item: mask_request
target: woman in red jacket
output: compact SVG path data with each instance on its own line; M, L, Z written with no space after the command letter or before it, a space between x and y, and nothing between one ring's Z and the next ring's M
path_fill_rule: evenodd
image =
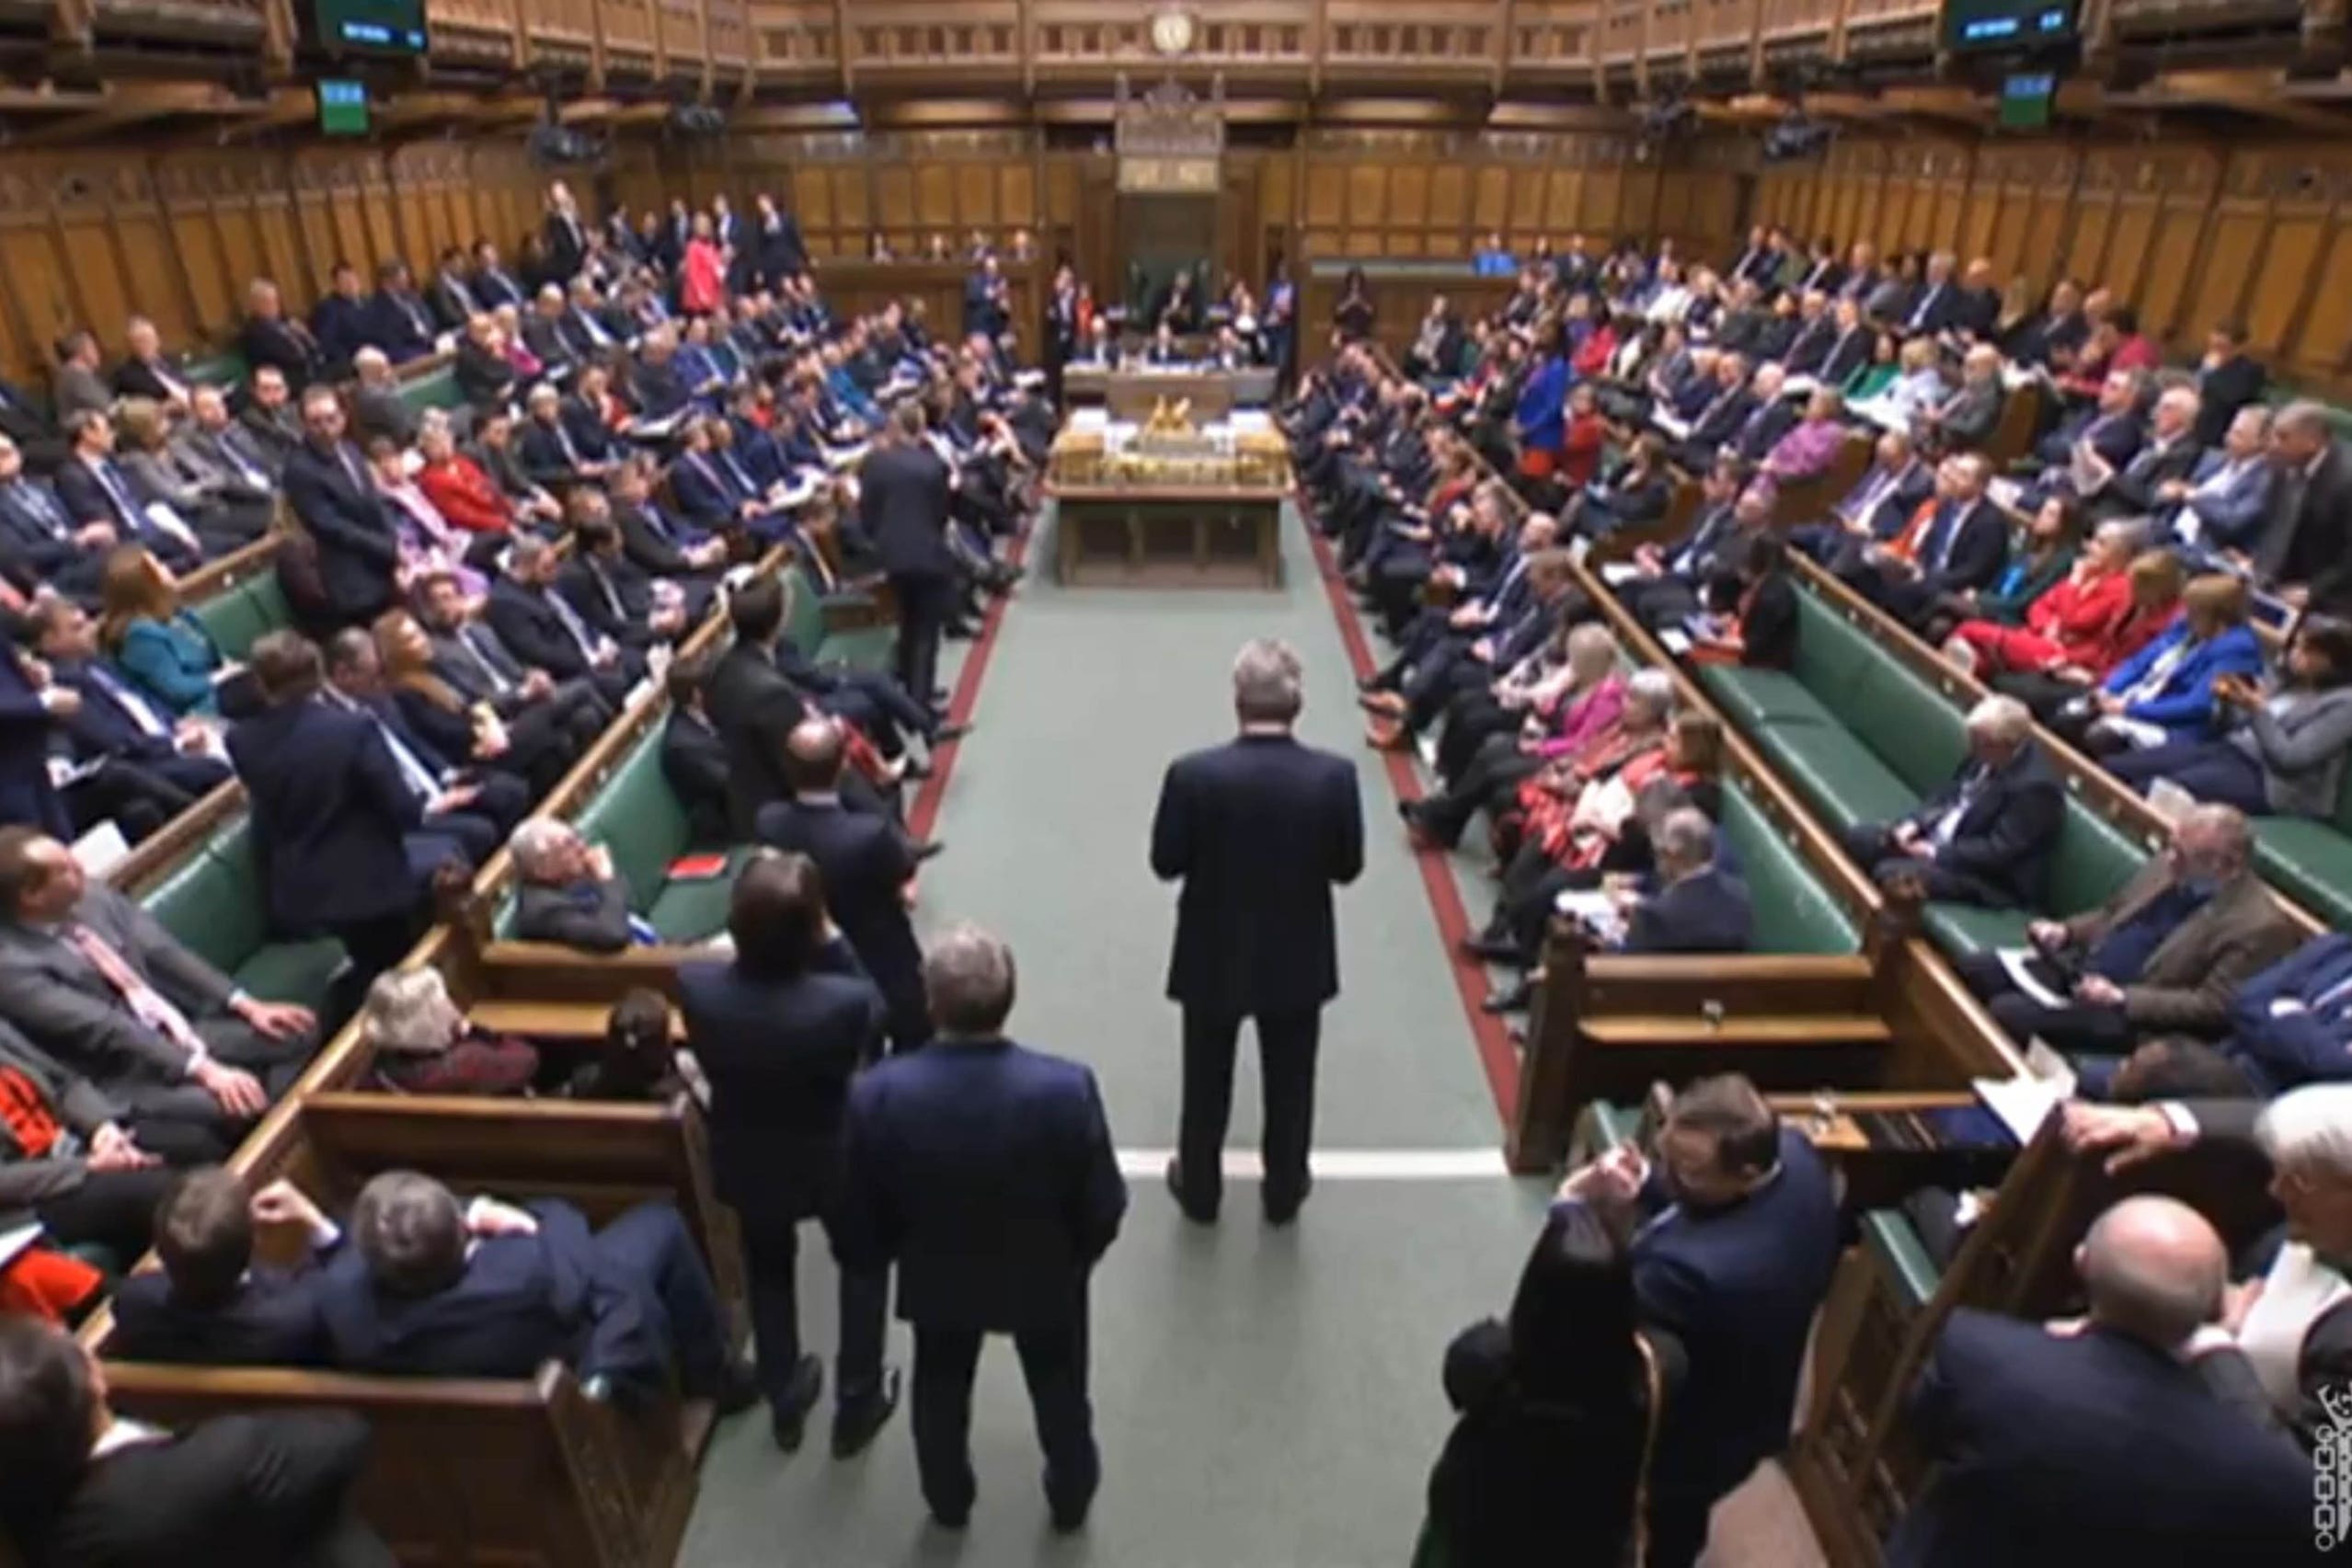
M713 236L712 223L707 212L696 214L680 270L679 299L681 313L690 316L706 316L715 314L724 303L726 261Z
M2178 559L2171 551L2152 549L2125 560L2141 534L2131 523L2110 522L2098 529L2070 576L2053 586L2029 606L2025 628L2003 627L1989 622L1964 622L1944 651L1985 681L2000 675L2046 675L2086 687L2102 679L2169 625L2178 612L2183 576Z
M1571 357L1571 368L1578 380L1589 380L1606 376L1620 340L1609 308L1596 298L1591 305L1589 328Z
M1570 489L1580 488L1593 481L1608 438L1607 424L1599 408L1596 390L1590 381L1579 381L1568 394L1563 442L1555 477Z
M474 460L458 452L449 424L444 420L428 420L420 430L419 445L423 463L415 478L419 486L449 523L476 534L510 533L517 521L512 505Z

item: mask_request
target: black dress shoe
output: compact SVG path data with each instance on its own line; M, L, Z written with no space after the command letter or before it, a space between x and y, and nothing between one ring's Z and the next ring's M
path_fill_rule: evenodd
M943 853L946 846L943 841L936 838L913 843L909 846L912 858L919 864Z
M772 1413L772 1433L776 1448L786 1453L797 1452L803 1440L807 1415L820 1395L822 1387L822 1367L815 1355L802 1355L795 1364L793 1379L786 1404Z
M869 1395L836 1409L832 1436L832 1449L835 1459L847 1459L862 1451L882 1429L897 1407L900 1396L900 1376L895 1368L886 1370L880 1389Z
M1198 1207L1190 1201L1184 1184L1183 1170L1180 1160L1172 1156L1167 1162L1165 1173L1168 1189L1186 1219L1197 1224L1210 1225L1215 1223L1217 1217L1214 1206L1204 1209Z
M1531 1005L1532 987L1530 981L1522 978L1490 993L1479 1003L1483 1012L1497 1014L1525 1010Z
M943 635L951 640L966 641L974 639L978 634L977 628L970 621L959 620L948 624L943 629Z
M762 1391L755 1361L747 1356L730 1361L722 1370L719 1385L714 1393L714 1405L720 1416L730 1416L746 1411L759 1401Z
M1509 939L1481 934L1463 939L1460 945L1463 953L1486 962L1508 965L1521 962L1523 956L1517 943Z
M930 745L936 746L959 739L969 734L974 727L968 721L961 723L942 723L930 736Z
M1295 1221L1313 1185L1311 1174L1304 1181L1295 1195L1268 1196L1263 1204L1263 1212L1268 1225L1277 1228L1287 1227Z
M1050 1515L1052 1527L1056 1532L1064 1535L1073 1534L1084 1528L1090 1511L1091 1500L1091 1496L1072 1505L1050 1501Z

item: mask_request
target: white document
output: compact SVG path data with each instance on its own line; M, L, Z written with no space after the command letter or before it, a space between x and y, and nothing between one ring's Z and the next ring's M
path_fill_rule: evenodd
M853 446L825 452L826 462L832 469L838 471L855 466L863 461L870 449L870 442L860 442Z
M158 500L148 503L143 512L151 524L178 539L193 549L201 547L195 532L176 509L166 502Z
M1786 376L1783 383L1783 396L1793 398L1808 397L1820 386L1818 378L1808 375L1798 374Z
M39 1242L44 1232L44 1227L36 1221L4 1232L0 1232L0 1270L9 1266Z
M1998 951L1998 957L2013 984L2044 1007L2058 1008L2071 1004L2068 998L2053 990L2033 972L2031 966L2040 955L2032 948L2005 948Z
M1598 569L1602 579L1612 589L1640 577L1640 567L1636 563L1630 561L1612 561L1601 565Z
M1605 890L1566 890L1555 897L1555 912L1576 921L1607 945L1613 946L1622 943L1624 935L1624 921L1613 898Z
M2023 1076L2007 1080L1973 1079L1972 1086L1986 1107L1999 1116L2021 1145L2030 1142L2048 1116L2065 1098L2054 1083L2034 1077Z
M119 826L110 818L98 823L73 843L71 851L86 876L102 877L129 854L130 847Z
M1669 410L1663 409L1653 409L1650 421L1661 431L1676 441L1689 439L1691 428L1690 423Z
M1987 486L1987 493L1997 506L2006 510L2014 510L2024 487L2016 480L2003 476L1991 479Z
M2198 804L2196 796L2172 780L2160 779L2153 782L2147 796L2149 805L2169 827Z
M1900 430L1909 429L1909 418L1901 409L1883 398L1868 398L1849 405L1849 411L1885 429Z
M1591 542L1589 537L1578 535L1571 540L1567 547L1572 563L1581 566L1591 549Z
M2026 1054L2027 1068L2034 1077L2058 1087L2063 1098L2073 1098L2078 1079L2071 1063L2037 1035L2028 1040Z
M1658 633L1658 640L1673 656L1680 657L1686 655L1692 646L1692 640L1684 632L1675 628L1666 628Z

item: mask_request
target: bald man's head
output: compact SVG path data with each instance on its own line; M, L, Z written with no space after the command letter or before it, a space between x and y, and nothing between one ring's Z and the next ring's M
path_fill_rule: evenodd
M2086 1287L2092 1321L2168 1350L2182 1344L2219 1311L2228 1263L2220 1238L2204 1216L2174 1198L2143 1195L2120 1201L2099 1217L2077 1252L2075 1263Z
M786 773L796 793L820 794L837 790L846 753L840 729L832 719L821 715L806 718L791 729L786 743Z

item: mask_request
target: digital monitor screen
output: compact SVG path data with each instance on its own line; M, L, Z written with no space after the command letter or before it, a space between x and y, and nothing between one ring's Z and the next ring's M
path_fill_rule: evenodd
M366 135L370 129L369 107L365 84L357 80L322 79L316 83L321 132L329 135Z
M1956 52L2029 50L2066 41L2075 35L2076 0L1945 0L1944 35L1946 46Z
M2029 129L2046 127L2050 122L2057 81L2055 73L2020 73L2005 77L2000 97L1998 122L2003 127Z
M387 54L421 54L427 47L424 0L316 0L315 11L318 46L329 54L351 52Z

